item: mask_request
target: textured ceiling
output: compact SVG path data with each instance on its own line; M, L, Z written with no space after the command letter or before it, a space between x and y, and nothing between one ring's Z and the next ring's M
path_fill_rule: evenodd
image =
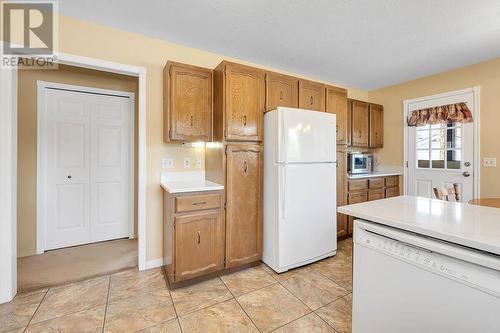
M373 89L495 58L500 56L500 0L180 0L176 1L164 0L59 0L60 10L62 14L237 58L318 79L363 89Z

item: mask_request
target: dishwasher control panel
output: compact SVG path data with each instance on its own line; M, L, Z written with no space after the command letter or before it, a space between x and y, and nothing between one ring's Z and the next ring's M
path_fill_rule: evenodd
M434 272L451 278L460 282L468 284L488 292L493 293L500 298L500 272L495 270L437 253L421 247L413 245L366 230L362 230L362 236L356 238L357 243L408 262Z

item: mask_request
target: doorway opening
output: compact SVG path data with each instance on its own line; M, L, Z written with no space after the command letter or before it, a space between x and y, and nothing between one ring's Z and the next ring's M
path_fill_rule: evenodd
M137 217L137 105L135 97L138 89L138 81L135 77L61 65L57 71L27 71L18 73L18 159L18 291L24 291L73 282L138 266ZM27 132L35 123L35 133Z
M466 202L479 196L480 159L479 143L480 87L475 87L468 89L449 92L437 95L423 97L404 101L404 136L405 140L404 147L405 160L404 177L404 194L430 198L434 198L433 188L451 187L458 183L461 200ZM473 116L473 123L448 123L427 125L418 127L409 127L407 123L408 116L412 111L427 108L451 104L456 103L466 103Z

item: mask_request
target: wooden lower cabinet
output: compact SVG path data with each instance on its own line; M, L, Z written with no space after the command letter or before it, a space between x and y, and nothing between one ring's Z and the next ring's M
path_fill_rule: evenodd
M219 212L205 212L203 213L179 216L174 219L175 231L174 229L175 247L174 251L175 257L175 281L181 281L202 275L222 269L223 259L222 261L221 244L223 236L221 226L221 217Z
M351 179L347 180L347 187L348 191L347 196L347 203L352 204L398 196L400 195L399 186L399 176L390 176L386 177L367 178L355 179ZM353 231L353 217L349 216L347 224L347 235L352 235Z
M226 269L261 260L262 254L262 168L263 164L262 147L258 145L248 144L228 144L226 150Z
M222 191L197 192L193 193L179 193L171 194L164 190L164 214L163 253L165 260L164 268L169 284L174 285L179 282L198 277L221 270L223 266L224 254L224 227L222 213Z

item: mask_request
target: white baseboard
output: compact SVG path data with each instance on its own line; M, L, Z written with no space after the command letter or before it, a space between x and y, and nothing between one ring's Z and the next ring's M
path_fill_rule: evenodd
M159 259L155 259L146 261L145 270L151 269L163 266L164 259L162 258L157 258Z

